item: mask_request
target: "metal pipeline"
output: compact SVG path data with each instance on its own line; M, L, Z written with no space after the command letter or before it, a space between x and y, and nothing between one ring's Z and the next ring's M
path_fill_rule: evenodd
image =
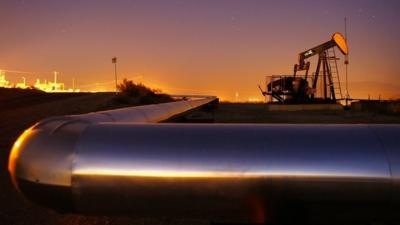
M363 203L391 204L400 202L400 125L332 125L208 124L148 124L120 123L124 121L156 121L163 117L156 113L144 116L124 114L121 110L98 113L93 117L86 116L57 118L43 121L24 132L15 143L10 155L9 170L15 185L24 195L35 202L63 212L96 213L128 213L139 216L162 216L197 217L215 220L253 221L265 221L266 212L284 203L293 202L325 204ZM164 112L173 111L166 106Z
M69 164L70 156L70 150L74 148L77 139L86 128L92 124L109 122L116 123L124 122L139 123L150 123L159 122L173 116L207 104L218 104L218 99L213 96L202 96L204 97L182 101L131 107L96 112L85 114L65 116L53 117L48 118L41 121L25 131L14 144L9 157L9 170L13 177L16 173L16 164L18 160L35 161L30 158L35 158L39 157L46 160L52 157L52 162L58 169L61 165L69 167L69 165L64 165L66 159ZM41 143L42 147L34 146L41 148L40 152L34 153L27 150L23 150L20 146L25 138L30 135L33 131L40 131L35 139ZM68 175L65 176L63 171L62 176L53 174L54 171L49 171L51 173L47 179L34 179L43 182L51 182L47 184L66 185L70 185L70 179ZM30 172L36 172L42 166L38 165ZM27 158L21 159L21 152L24 151L23 154L28 154ZM45 169L51 169L50 167Z
M23 195L37 203L64 212L93 213L129 213L137 216L164 217L193 217L221 221L238 221L265 222L267 214L283 206L284 212L291 203L339 205L358 203L391 204L400 202L400 143L400 125L308 125L202 124L150 124L217 100L211 97L193 100L127 108L72 116L55 117L43 120L27 130L16 141L10 154L9 169L14 184Z
M163 120L167 119L175 115L185 112L189 110L194 109L207 104L211 104L218 101L217 97L211 96L204 96L200 98L194 98L190 100L172 102L159 104L155 104L132 107L123 108L105 111L96 112L85 114L68 116L58 117L49 118L48 121L55 121L53 120L63 121L67 120L68 121L83 120L91 123L106 122L123 122L146 123L150 123L159 122ZM44 120L42 123L46 123Z

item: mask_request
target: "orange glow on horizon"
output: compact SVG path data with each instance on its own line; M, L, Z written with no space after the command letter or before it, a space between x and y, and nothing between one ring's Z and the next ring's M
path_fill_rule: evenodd
M7 80L14 83L21 82L21 77L26 77L28 84L34 84L36 78L53 80L52 71L57 70L66 87L72 87L72 79L76 77L76 87L84 91L114 91L114 66L111 62L111 57L118 57L118 79L142 75L145 84L169 94L185 94L214 95L223 100L245 102L250 98L263 98L256 85L265 86L265 76L284 74L292 74L297 55L304 50L328 40L333 31L344 33L344 17L348 18L348 47L351 51L348 68L349 91L350 97L367 99L369 95L374 99L400 98L400 82L398 78L399 65L398 50L400 46L400 30L396 22L400 20L400 14L396 10L400 4L395 1L382 3L377 0L361 4L352 0L345 8L340 4L329 1L317 4L310 0L304 2L294 1L259 1L250 3L246 1L231 2L227 0L214 4L201 1L152 1L148 3L131 1L109 1L101 4L89 3L67 3L44 0L46 3L39 4L32 1L11 1L5 5L2 15L7 21L1 40L4 46L16 46L3 49L0 68L8 73ZM339 67L341 81L345 81L345 71L342 58ZM343 37L336 35L337 43L345 50ZM316 62L312 61L310 73L315 72ZM100 82L111 82L110 84L95 86ZM304 9L314 12L304 14ZM240 97L235 96L236 91ZM42 15L37 17L31 15Z

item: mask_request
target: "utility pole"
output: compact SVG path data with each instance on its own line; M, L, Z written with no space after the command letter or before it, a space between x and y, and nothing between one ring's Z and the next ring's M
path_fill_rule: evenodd
M57 82L57 73L59 72L55 71L54 72L54 82L55 86Z
M345 66L345 79L346 85L345 83L346 89L346 102L345 100L346 107L348 107L348 103L350 96L349 97L348 84L348 73L349 57L349 53L345 55L345 62L344 60ZM344 18L345 32L345 39L347 45L348 43L347 26L347 17Z
M117 57L113 57L112 60L113 65L114 63L115 75L115 94L118 94L118 89L117 74Z

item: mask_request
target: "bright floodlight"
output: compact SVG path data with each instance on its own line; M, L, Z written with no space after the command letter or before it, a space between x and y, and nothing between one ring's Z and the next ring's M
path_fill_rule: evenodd
M344 55L347 55L348 53L348 47L346 41L346 40L342 34L338 32L337 32L333 34L332 39L336 44L340 50Z

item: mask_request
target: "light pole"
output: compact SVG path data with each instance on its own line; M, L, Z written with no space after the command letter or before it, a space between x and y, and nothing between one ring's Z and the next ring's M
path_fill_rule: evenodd
M115 75L115 94L119 93L118 92L118 88L117 77L117 57L113 57L112 60L113 65L114 63Z
M57 83L57 76L58 72L56 71L54 71L54 85L58 84Z

